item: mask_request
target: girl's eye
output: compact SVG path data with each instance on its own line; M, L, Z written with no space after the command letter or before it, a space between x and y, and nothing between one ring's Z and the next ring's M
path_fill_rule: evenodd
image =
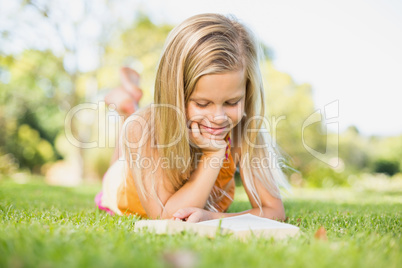
M203 104L197 103L195 104L199 107L207 107L208 106L208 102L207 104Z
M210 103L204 104L196 103L197 106L203 108L207 107L209 104ZM241 101L239 100L234 103L227 103L227 105L231 106L235 106Z
M239 100L234 103L226 103L230 106L235 106L241 101Z

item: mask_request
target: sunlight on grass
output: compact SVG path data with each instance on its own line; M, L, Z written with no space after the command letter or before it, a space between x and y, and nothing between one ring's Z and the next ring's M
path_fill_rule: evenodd
M283 200L290 200L294 201L299 200L324 201L330 201L334 203L365 204L402 204L402 177L396 177L391 179L384 175L373 175L365 174L363 178L352 183L352 187L348 188L337 187L317 189L315 188L292 188L292 193L283 193ZM241 185L236 188L235 201L245 202L249 200L242 186Z
M328 201L336 203L363 204L402 204L402 177L393 178L392 180L385 176L379 175L375 176L371 175L363 175L363 178L354 182L351 188L337 188L319 189L297 188L293 189L294 195L289 197L290 200L305 200Z

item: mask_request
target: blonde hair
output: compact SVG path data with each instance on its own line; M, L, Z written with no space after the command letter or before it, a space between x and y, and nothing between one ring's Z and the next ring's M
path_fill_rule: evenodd
M261 131L246 131L251 129L261 130L263 121L259 120L253 120L257 117L263 118L265 113L263 84L259 67L259 47L251 31L232 17L228 17L218 14L201 14L189 18L172 30L167 38L158 67L155 84L154 103L161 106L154 111L153 124L150 133L155 134L155 143L161 145L157 151L158 155L169 160L169 168L163 171L176 192L186 182L194 168L197 160L196 153L200 151L190 145L186 122L186 105L199 79L204 75L222 73L244 69L246 78L245 116L242 120L233 130L235 140L240 138L242 155L240 162L246 186L250 191L257 204L261 209L261 201L258 195L253 178L261 181L265 188L276 198L281 198L279 186L289 187L276 159L272 145L268 134ZM252 168L251 163L253 157L270 159L270 163L276 163L273 168ZM141 171L137 169L133 173L142 194L146 196L141 175ZM190 165L183 163L183 165L173 164L176 156L191 160ZM216 210L212 192L206 207L210 210ZM172 146L162 146L170 143L178 137L182 137ZM257 145L269 145L264 148L253 148ZM157 184L153 180L153 185Z

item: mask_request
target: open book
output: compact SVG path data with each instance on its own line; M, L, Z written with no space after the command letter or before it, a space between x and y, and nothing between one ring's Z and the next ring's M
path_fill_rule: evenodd
M252 215L253 214L246 214L237 216L213 220L205 221L197 223L189 223L181 221L167 220L141 220L135 223L135 227L134 231L138 232L143 229L159 234L170 234L179 233L183 231L193 232L202 235L213 237L218 234L227 234L231 233L237 237L244 239L250 237L273 237L279 239L294 236L298 234L299 228L293 225L280 222Z

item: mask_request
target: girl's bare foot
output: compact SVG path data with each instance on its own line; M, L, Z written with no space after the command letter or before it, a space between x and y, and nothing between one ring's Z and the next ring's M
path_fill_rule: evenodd
M126 118L133 113L138 109L138 103L142 96L142 91L139 87L139 81L140 77L137 72L127 67L123 67L120 71L121 78L120 76L121 85L110 92L105 96L105 101L107 105L114 104L118 113Z
M140 76L136 71L132 69L127 67L124 67L120 69L122 87L130 94L137 103L139 102L142 96L142 91L139 87Z

